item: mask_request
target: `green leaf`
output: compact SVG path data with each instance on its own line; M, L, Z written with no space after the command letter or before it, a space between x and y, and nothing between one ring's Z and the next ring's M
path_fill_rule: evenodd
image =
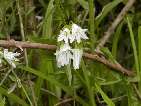
M127 16L127 19L126 17L128 26L129 29L131 42L133 50L134 58L135 62L135 66L137 73L137 77L139 81L138 86L139 86L139 90L141 93L141 82L140 81L141 77L141 73L139 67L139 63L138 56L137 49L134 37L134 34L132 29L132 25L130 21L129 16Z
M51 38L52 32L52 18L54 6L53 4L54 0L50 0L50 1L47 8L44 21L43 28L43 36L46 38Z
M5 98L4 98L0 100L0 106L5 106Z
M101 47L101 50L107 58L109 60L114 63L116 63L116 61L113 56L109 49L107 47L103 47L102 49Z
M116 59L117 55L117 51L118 53L117 49L119 40L121 33L123 25L124 22L121 22L117 28L115 34L114 35L112 49L112 54L115 59Z
M119 79L118 80L105 82L101 82L100 85L112 85L120 82L121 81L123 80Z
M94 93L92 87L90 78L88 74L88 71L84 62L84 60L82 60L82 70L85 82L85 85L87 89L89 100L90 103L88 103L92 106L95 106L96 105L94 97Z
M72 96L73 96L73 91L71 87L68 87L59 82L59 81L50 75L44 75L46 74L42 73L41 72L36 70L29 67L22 66L24 67L18 67L18 68L26 71L38 76L38 77L42 77L41 78L46 80L55 85L61 88L68 94ZM75 96L74 98L82 104L84 105L82 106L88 106L88 105L83 99L76 95Z
M98 84L95 84L95 86L97 90L101 95L104 100L107 104L109 106L115 106L115 105L112 101L102 90Z
M141 26L139 26L138 31L138 55L139 65L139 69L141 73ZM141 77L141 76L140 75L140 77Z
M102 20L107 16L109 12L111 12L113 8L115 8L118 4L122 2L124 0L115 0L111 2L104 6L101 13L97 16L95 21L96 23L97 28L98 27Z
M41 72L36 70L29 67L23 67L25 66L21 67L18 67L21 69L36 75L39 77L41 77L41 78L46 80L55 85L60 87L61 88L65 91L69 93L69 94L72 93L70 89L71 88L69 88L66 86L65 86L56 80L55 78L50 75L45 75L45 74Z
M14 102L19 104L23 106L30 106L28 104L16 95L12 93L8 94L8 91L5 89L1 87L0 88L0 94L5 95L6 96Z
M89 9L89 6L87 1L83 0L77 0L82 7L87 10Z

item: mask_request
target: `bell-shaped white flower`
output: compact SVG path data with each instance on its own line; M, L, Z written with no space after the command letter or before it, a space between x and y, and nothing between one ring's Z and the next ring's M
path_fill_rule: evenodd
M8 49L4 49L3 56L6 61L14 68L16 68L16 66L14 62L15 61L19 61L16 57L20 55L20 53L15 52L17 53L9 52L8 53Z
M68 43L64 43L66 44L61 45L60 50L61 52L69 50L71 50L71 48L69 44Z
M83 52L83 50L81 49L72 49L72 52L73 56L72 57L73 61L73 65L74 69L79 69L80 64Z
M60 69L61 66L64 66L70 64L72 56L71 51L71 49L68 43L66 44L65 44L59 49L61 50L57 50L55 54L56 56L57 65Z
M81 39L88 39L88 38L86 34L87 29L83 29L79 26L76 24L72 24L72 29L71 33L72 32L70 37L69 35L70 43L71 43L75 41L76 40L79 44L81 41Z
M71 37L70 30L67 28L63 28L65 29L60 31L60 35L58 37L58 42L61 41L63 41L63 39L65 43L68 43L69 37L70 35Z

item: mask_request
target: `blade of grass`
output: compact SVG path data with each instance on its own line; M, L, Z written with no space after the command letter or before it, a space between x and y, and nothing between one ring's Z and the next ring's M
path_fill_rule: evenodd
M130 34L130 37L132 45L133 51L135 62L135 66L137 73L137 77L139 81L138 84L140 94L141 92L141 84L140 79L141 81L140 77L141 79L141 73L139 69L139 62L137 52L136 44L135 43L134 34L132 28L132 23L131 25L128 15L126 19L127 19L127 22Z
M91 45L91 49L94 50L96 39L95 32L95 28L94 24L96 24L94 22L95 18L94 20L95 15L94 17L95 12L94 8L95 10L94 4L94 0L88 0L89 6L89 27L90 35Z
M41 72L36 70L29 67L23 67L25 66L21 67L18 67L21 69L25 71L29 72L38 76L38 77L42 77L41 78L46 80L54 84L55 85L56 85L62 88L64 91L69 92L70 95L72 93L70 88L67 87L62 84L56 80L50 75L47 75Z
M51 54L48 54L44 51L42 50L37 51L39 52L40 60L38 67L38 68L40 71L41 72L47 75L51 73L53 73L54 69L53 71L52 60L52 59L50 55ZM42 98L41 91L41 87L42 87L44 83L43 82L44 80L40 77L38 77L36 82L35 85L35 90L38 102L39 102L40 102L41 96ZM50 95L48 95L48 105L51 106L54 104L56 104L56 98L55 98ZM55 91L56 93L55 88L50 82L46 81L47 87L48 90L55 93ZM37 103L39 104L41 103Z
M45 17L43 27L43 36L46 38L51 38L52 32L52 18L54 6L53 4L54 0L50 0L50 1L47 8L45 15Z
M118 42L120 37L122 28L123 26L123 22L121 22L117 28L117 29L114 35L112 49L112 54L115 59L116 59L117 53Z
M44 75L46 74L42 73L41 72L36 70L29 67L20 66L22 67L18 67L18 68L31 73L38 76L38 77L42 77L41 78L46 80L55 85L56 86L60 87L61 88L69 95L73 96L73 92L72 88L66 86L59 82L57 81L59 80L57 80L53 77L50 75ZM75 96L74 98L82 104L84 105L82 106L88 106L88 105L83 99L76 95Z
M82 68L83 74L85 81L86 86L89 97L90 103L88 103L92 106L96 106L94 95L94 89L93 91L91 84L90 86L90 81L88 75L88 71L87 73L88 69L87 71L84 61L82 59Z
M44 63L42 68L44 68L45 72L46 70L47 75L54 73L53 62L52 60L54 59L52 57L54 56L50 56L48 53L47 55L45 50L44 53L45 54L41 54L45 56L43 56L44 58L43 57L44 61L43 59ZM46 81L47 89L50 91L55 93L56 94L57 94L56 87L55 85L48 81ZM49 105L47 106L52 106L58 102L57 98L53 97L55 96L49 95L48 96L48 100L49 104L48 102Z
M87 1L83 0L77 0L82 7L87 10L89 9L89 6Z
M115 106L115 105L112 101L102 90L99 85L95 83L95 86L97 90L101 95L104 100L107 104L109 106Z
M14 102L19 104L23 106L30 106L28 104L16 95L12 93L8 94L8 91L5 89L1 87L0 88L0 94L5 95L6 96Z
M126 79L128 78L123 78L123 82L126 88L126 91L128 99L128 106L135 106L134 103L135 100L134 95L135 94L132 88L131 83Z
M106 17L108 13L112 11L112 9L116 7L117 5L123 1L124 0L113 0L113 1L104 6L101 13L97 16L95 20L96 24L96 27L98 27L102 20Z
M139 69L141 73L141 26L139 26L138 31L138 55L139 65ZM140 77L141 77L141 76L140 75ZM141 93L141 92L140 91L140 93Z

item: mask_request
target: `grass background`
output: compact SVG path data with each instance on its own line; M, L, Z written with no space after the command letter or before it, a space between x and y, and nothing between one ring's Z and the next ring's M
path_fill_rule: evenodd
M36 49L27 49L25 53L20 57L21 62L16 69L9 74L10 67L6 65L0 67L0 80L6 79L5 80L0 87L0 106L141 106L141 80L140 82L141 75L141 28L140 23L141 15L140 8L141 0L137 0L126 16L122 21L117 27L114 33L110 39L105 46L109 54L105 54L109 60L113 59L117 61L125 67L129 69L133 69L136 74L134 77L128 77L109 68L98 62L90 60L83 58L80 69L76 71L70 68L57 68L54 53L53 51L44 50ZM79 25L83 28L89 28L88 35L90 39L85 42L83 42L84 46L94 52L96 46L100 39L116 17L121 10L128 1L129 0L0 0L0 38L3 39L9 39L9 38L21 41L25 41L45 43L50 44L57 44L56 40L57 36L62 28L67 24L73 22ZM71 70L72 82L69 86L68 76L67 72ZM35 17L40 16L43 18L39 20ZM17 49L11 48L12 51L20 51ZM7 92L12 92L10 94ZM112 54L112 58L110 57ZM6 77L4 76L9 75Z

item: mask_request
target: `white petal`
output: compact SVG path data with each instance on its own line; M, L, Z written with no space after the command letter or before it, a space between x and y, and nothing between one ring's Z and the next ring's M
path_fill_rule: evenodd
M73 65L74 69L79 69L79 67L81 60L83 52L83 50L78 49L74 49L72 50L73 54Z
M67 43L66 43L60 47L60 51L64 51L71 50L71 48L69 44Z
M81 37L79 33L78 32L76 36L76 40L79 44L81 41Z
M8 53L8 49L4 49L3 57L4 55L4 57L10 65L14 68L16 68L16 66L14 62L15 61L20 61L15 57L18 56L21 54L19 53L15 52L17 53L9 52Z
M62 66L70 64L72 56L71 51L70 53L71 48L70 48L69 44L65 44L59 49L61 50L57 50L55 54L56 56L57 66L60 68Z
M86 34L87 29L83 29L79 26L76 24L72 24L72 35L74 36L73 39L73 41L71 37L69 38L71 42L71 43L76 40L79 44L81 41L81 39L88 39L87 35Z
M66 39L63 37L66 37L62 34L61 33L58 37L58 42L64 40L62 39Z
M67 28L63 28L65 29L60 31L60 35L58 37L58 42L61 41L65 40L63 41L66 43L68 43L68 38L69 40L68 36L70 36L70 30Z
M74 42L75 40L75 35L73 34L69 36L70 43Z

